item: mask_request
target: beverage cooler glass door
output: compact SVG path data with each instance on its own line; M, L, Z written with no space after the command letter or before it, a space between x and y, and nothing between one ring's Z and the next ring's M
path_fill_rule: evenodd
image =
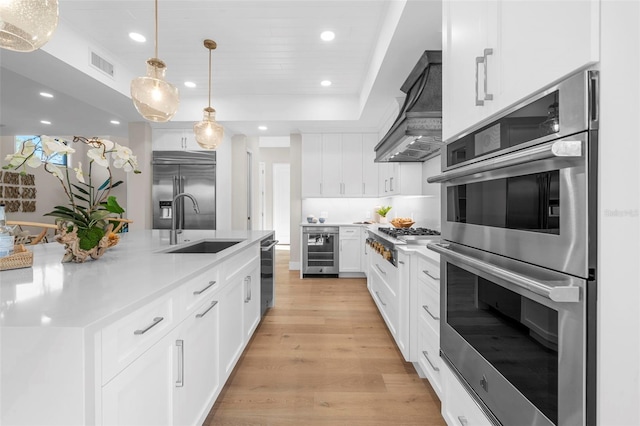
M303 274L338 274L338 259L339 259L337 247L339 234L336 229L335 233L321 230L316 231L310 230L303 232Z

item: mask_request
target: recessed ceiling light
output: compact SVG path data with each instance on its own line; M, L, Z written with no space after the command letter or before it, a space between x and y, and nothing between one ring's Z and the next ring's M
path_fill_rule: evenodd
M51 122L46 120L42 120L39 122L46 125L50 125L51 123Z
M258 129L262 131L267 130L268 128L267 126L261 125L262 126L258 126Z
M40 95L43 97L49 98L53 98L54 97L51 93L45 92L40 92Z
M137 42L142 43L146 42L146 37L141 34L134 32L130 32L129 35L129 37L133 40Z
M332 31L323 31L320 36L322 40L326 41L330 41L334 40L335 36L335 33Z
M332 82L328 80L322 80L320 84L324 87L326 87L331 86Z
M184 81L184 86L188 87L189 88L195 88L196 86L196 84L195 83L190 81L186 81L185 83Z
M119 125L120 123L120 121L116 120L111 120L110 123L115 125Z

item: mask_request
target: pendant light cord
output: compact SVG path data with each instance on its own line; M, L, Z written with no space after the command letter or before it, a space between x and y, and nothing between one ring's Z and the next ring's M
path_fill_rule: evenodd
M208 107L211 108L211 90L212 72L212 65L211 54L212 50L213 49L209 48L209 90Z
M155 54L154 58L158 58L158 0L155 0Z

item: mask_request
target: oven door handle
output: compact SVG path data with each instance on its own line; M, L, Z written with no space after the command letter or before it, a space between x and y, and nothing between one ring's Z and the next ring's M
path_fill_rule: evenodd
M578 158L583 156L582 140L568 140L562 139L549 142L526 149L465 166L426 179L428 183L438 183L450 181L454 179L480 173L536 161L560 157Z
M501 279L551 300L555 302L580 302L580 288L575 286L552 286L524 275L490 264L470 256L462 254L450 249L448 244L430 243L426 247L440 254L446 258L468 265L482 272Z

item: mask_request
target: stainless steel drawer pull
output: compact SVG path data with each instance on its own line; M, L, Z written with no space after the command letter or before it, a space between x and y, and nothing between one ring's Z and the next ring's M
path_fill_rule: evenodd
M466 418L467 417L461 416L457 416L458 420L461 426L468 426L468 422Z
M378 291L375 291L375 293L378 299L382 304L384 306L386 306L386 302L385 304L380 296Z
M157 317L155 318L154 318L152 323L146 327L142 329L136 330L134 331L134 335L141 335L145 333L162 321L165 318L161 317Z
M432 361L430 360L429 355L427 351L422 351L423 355L434 371L438 372L440 369L434 365Z
M430 274L428 270L423 270L422 272L426 275L433 279L437 281L441 280L440 279L439 277L436 277Z
M383 274L386 275L386 272L376 263L375 265L378 270Z
M403 261L398 261L399 264L403 264L404 266L405 262Z
M175 383L175 387L184 387L184 340L176 340L176 346L179 348L177 360L178 364L178 378Z
M429 310L428 305L423 305L423 309L435 320L439 320L440 318L436 316Z
M217 305L218 301L213 301L208 308L204 311L196 315L196 318L201 318L205 316L211 309Z
M203 288L200 290L194 291L193 294L194 295L196 296L201 294L211 287L216 284L216 281L209 281L208 285L207 285Z
M475 105L478 106L484 106L484 102L481 98L480 100L479 91L479 72L480 64L484 64L484 56L480 56L475 58Z
M493 94L488 93L488 58L486 58L490 55L493 55L493 49L491 48L485 48L483 53L484 77L484 100L493 100Z

